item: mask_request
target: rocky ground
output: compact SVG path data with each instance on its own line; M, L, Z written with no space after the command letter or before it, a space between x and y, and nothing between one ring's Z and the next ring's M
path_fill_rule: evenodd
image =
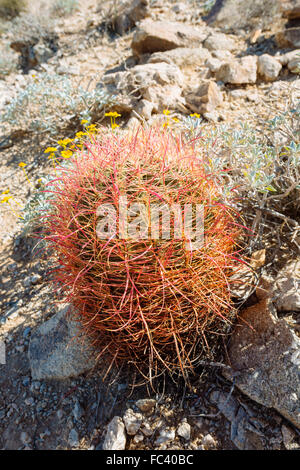
M135 383L127 371L111 372L104 382L101 368L84 360L83 348L72 344L67 355L62 354L74 333L74 328L64 316L63 294L53 294L49 280L52 259L39 249L38 241L24 233L22 224L9 205L1 203L0 250L0 338L6 345L6 364L0 366L0 448L8 449L300 449L300 343L299 238L297 230L297 213L290 216L296 224L292 242L282 227L283 220L274 219L267 245L261 244L258 259L253 256L253 262L265 288L256 291L242 313L242 320L233 332L228 351L227 368L215 364L200 370L189 391L182 382L177 386L167 379L160 382L155 391L150 386L132 387ZM166 108L179 120L191 113L199 113L203 118L203 125L210 129L225 123L234 125L242 121L254 125L263 132L265 121L293 107L300 97L300 70L299 1L284 2L283 10L278 10L273 0L264 11L259 0L253 2L255 13L243 14L244 25L232 14L232 1L218 2L208 15L208 2L168 2L136 0L114 9L115 2L99 2L88 0L69 15L51 16L51 30L35 38L26 27L18 39L11 20L1 20L0 46L9 47L13 63L9 72L0 74L0 112L4 111L16 95L46 72L69 78L73 84L92 89L97 85L114 97L113 109L121 112L120 130L125 132L140 122L153 123L166 118L163 112ZM32 115L28 113L22 123L4 122L0 138L0 191L9 190L18 204L22 207L34 192L19 164L26 161L26 174L34 185L41 176L52 172L43 150L58 139L77 131L74 114L52 133L46 130L37 133L28 128ZM31 4L31 20L42 23L39 13L40 1ZM96 121L104 123L102 111Z

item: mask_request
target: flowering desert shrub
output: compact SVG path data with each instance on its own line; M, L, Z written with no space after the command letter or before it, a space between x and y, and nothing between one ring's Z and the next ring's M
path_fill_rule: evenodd
M186 144L167 129L149 129L121 135L111 131L103 131L74 156L69 167L64 169L53 183L49 212L45 218L45 238L53 248L59 267L55 272L55 283L66 291L83 329L99 352L99 357L109 356L111 364L133 363L147 379L164 370L174 373L181 373L186 379L202 356L212 356L218 336L224 333L234 316L230 295L229 277L240 267L237 245L241 232L236 213L220 196L220 190L210 175L205 174L202 161L195 154L193 144ZM186 203L203 207L204 231L204 242L199 248L191 250L192 235L175 231L179 219L174 215L170 219L171 237L153 235L154 222L148 217L154 204L164 207L179 204L182 208ZM127 196L130 223L135 217L133 203L141 203L145 210L142 215L149 223L143 237L126 237L116 228L105 237L99 233L99 208L106 207L108 217L117 215L115 227L120 223L122 216L119 206L121 198ZM193 224L196 216L192 210Z

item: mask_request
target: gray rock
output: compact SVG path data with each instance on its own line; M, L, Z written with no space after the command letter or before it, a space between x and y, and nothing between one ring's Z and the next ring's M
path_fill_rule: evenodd
M273 300L278 311L282 312L289 311L300 311L300 258L289 262L277 275L273 288L272 293Z
M107 430L105 438L103 445L103 450L124 450L126 445L126 438L125 427L123 422L121 418L116 415L109 424Z
M252 399L267 407L274 408L296 426L300 427L300 339L290 328L284 319L277 319L275 310L268 298L264 298L259 303L244 310L240 315L240 321L232 333L228 352L231 365L234 371L238 371L236 378L236 386ZM223 371L225 376L232 379L232 374L227 371Z
M35 59L37 61L37 65L48 61L54 54L54 53L45 43L40 41L35 45L32 48Z
M74 407L72 412L74 417L75 421L79 421L84 415L84 411L78 400L76 400Z
M29 358L32 376L33 380L54 379L62 379L77 376L91 369L96 365L95 354L87 339L81 335L78 328L78 324L67 315L70 306L66 305L56 314L49 320L36 329L31 335L29 346Z
M160 85L160 86L173 85L182 86L184 83L184 77L179 68L174 64L168 64L163 62L161 63L153 63L134 66L128 71L111 73L103 76L103 81L105 85L113 85L114 88L124 93L131 93L135 90L139 89L139 90L143 95L149 86Z
M123 417L123 421L125 425L127 433L127 434L132 435L136 435L139 430L142 423L143 416L139 413L135 413L131 408L127 409Z
M264 55L259 56L257 62L259 75L266 81L273 81L277 79L279 75L282 68L282 66L279 61L275 58L267 54L262 54Z
M212 56L223 62L227 62L233 59L234 57L230 51L226 50L213 50L212 52Z
M21 442L25 445L30 443L31 442L31 438L27 432L23 431L24 432L21 432L20 438Z
M205 64L209 69L212 73L214 73L218 72L221 67L223 64L224 63L220 60L216 58L209 58L205 63Z
M234 85L245 84L252 84L256 82L257 74L257 56L246 56L239 59L235 59L222 65L217 74L216 75L217 80L221 80L225 83L236 84Z
M164 86L152 86L148 87L145 91L143 95L145 99L153 104L153 111L158 113L162 113L164 109L172 110L176 110L180 109L185 106L185 100L182 94L182 90L180 86L174 85Z
M300 54L298 51L298 57L293 58L295 59L290 60L288 64L288 68L290 71L291 72L295 74L300 74Z
M159 446L163 444L169 443L169 442L174 440L175 438L175 429L171 428L165 428L161 430L155 442L155 445Z
M139 443L143 441L144 439L144 435L142 433L138 433L138 434L134 436L133 441L135 443Z
M207 37L207 28L196 27L182 23L163 21L155 21L148 19L141 22L134 35L131 46L134 53L138 55L144 53L163 51L174 49L178 47L190 47L191 43L195 47L199 46Z
M143 99L139 101L136 108L136 112L143 118L147 120L149 120L151 117L154 106L154 103L151 102L145 99Z
M154 431L151 427L149 423L147 422L143 422L143 423L140 429L143 434L148 437L152 436L152 435Z
M153 63L166 62L170 64L175 64L180 67L192 66L201 66L205 61L211 57L210 53L207 49L202 47L192 48L185 47L187 48L180 47L172 50L161 52L157 52L152 54L147 63Z
M284 445L287 451L288 450L299 450L300 448L299 444L298 444L294 442L296 438L295 432L289 427L285 425L282 425L281 430Z
M290 62L300 57L300 49L296 49L285 54L276 56L276 58L283 66L288 64Z
M202 439L201 443L204 448L208 449L212 449L216 447L216 442L214 438L210 434L206 434Z
M236 45L236 43L234 39L227 35L222 33L213 32L205 41L204 43L204 47L205 47L211 51L216 50L222 50L231 51L235 49Z
M249 417L244 409L237 401L234 397L217 390L211 393L210 398L211 402L216 405L219 410L226 418L230 423L230 436L231 440L238 449L243 450L251 450L263 447L258 445L257 442L252 443L253 437L250 431L255 431L256 442L258 440L256 434L262 435L249 423Z
M72 447L77 447L79 444L79 437L77 432L76 429L72 428L69 434L68 439L69 445Z
M214 111L216 107L221 105L223 101L223 97L221 92L218 86L214 81L210 80L211 81L205 81L200 84L199 88L192 93L189 93L186 97L186 101L189 108L194 112L202 114L206 113L210 113Z
M147 414L151 414L154 412L156 405L156 400L154 399L139 399L135 404L142 412Z
M216 390L211 393L210 398L211 402L218 407L219 411L231 422L234 421L237 411L238 407L238 403L237 402L231 395L230 399L226 394Z
M178 435L186 440L190 440L191 434L191 427L187 421L186 420L186 419L182 421L177 429L177 433Z

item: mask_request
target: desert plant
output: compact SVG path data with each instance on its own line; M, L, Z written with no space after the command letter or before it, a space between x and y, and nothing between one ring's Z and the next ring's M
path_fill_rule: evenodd
M246 122L241 122L234 125L226 124L215 126L207 126L201 119L185 118L182 124L187 137L194 136L195 140L196 151L203 159L206 171L218 175L218 180L223 192L224 197L233 191L237 191L239 195L239 203L238 207L245 217L249 226L258 233L251 239L250 248L261 241L264 228L269 226L270 220L283 221L289 232L288 237L298 249L297 236L300 230L300 226L298 222L300 186L300 113L299 102L291 103L291 107L269 120L262 120L259 125Z
M26 1L24 0L0 0L0 15L3 15L4 17L11 18L18 16L25 8L26 6Z
M52 15L56 16L57 15L62 15L66 16L71 14L78 8L79 4L78 0L55 0L54 4L51 7L51 11Z
M69 77L56 74L39 73L39 75L32 78L24 89L19 90L16 96L5 109L2 115L0 115L0 123L4 126L8 124L14 128L19 128L35 132L46 131L54 134L60 128L80 125L81 118L90 119L92 114L99 117L103 114L105 106L113 103L114 98L108 95L104 90L97 88L90 90L83 89L80 85L76 86Z
M50 210L45 219L45 237L56 255L59 268L55 274L55 284L63 287L85 332L99 351L99 357L107 354L112 363L133 363L147 379L163 370L182 374L186 379L201 357L213 357L219 335L224 334L235 314L230 295L230 277L240 266L237 244L241 232L236 211L227 205L212 177L205 174L202 160L196 156L193 144L183 144L182 140L167 129L152 128L125 134L104 131L72 160L70 167L62 172L54 182L53 197L50 201ZM202 205L204 217L204 244L194 250L190 250L192 235L176 230L180 216L170 214L171 237L153 235L153 229L157 231L157 223L150 216L153 205L163 209L178 203L182 209L186 203ZM136 215L134 203L140 203L144 209L140 215L147 227L142 237L136 237L134 232L128 237L115 227L106 237L99 232L99 208L105 208L110 221L121 224L122 210L118 211L122 197L127 196L130 224ZM196 214L191 211L194 224Z

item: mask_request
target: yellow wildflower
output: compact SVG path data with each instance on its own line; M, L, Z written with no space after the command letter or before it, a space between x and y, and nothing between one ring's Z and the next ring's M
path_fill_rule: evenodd
M193 117L200 118L200 114L196 113L192 113L194 114L190 114L190 117Z
M19 167L24 168L27 164L23 162L20 162L19 165Z
M69 143L73 142L74 139L66 138L65 139L59 140L57 143L61 146L66 147Z
M87 135L87 133L85 132L80 131L76 133L76 137L80 139L82 137Z
M5 196L0 202L3 203L8 203L8 205L9 205L12 212L18 217L23 219L23 218L19 213L15 211L10 202L11 199L15 201L19 206L20 204L11 196Z
M11 198L12 200L12 196L5 196L0 202L3 203L7 203Z
M110 117L111 121L111 124L112 130L116 128L117 127L119 127L116 123L115 119L118 117L122 117L120 116L122 115L116 112L107 112L109 113L105 113L106 118L107 117Z
M56 152L57 150L57 148L55 147L49 147L43 152L45 153Z
M65 150L61 152L62 157L65 158L69 158L73 155L72 151L68 150Z
M120 114L116 112L109 112L104 114L106 115L104 116L109 117L115 118L117 117L121 117L121 114Z
M88 120L82 119L81 122L81 124L85 124L89 122Z

